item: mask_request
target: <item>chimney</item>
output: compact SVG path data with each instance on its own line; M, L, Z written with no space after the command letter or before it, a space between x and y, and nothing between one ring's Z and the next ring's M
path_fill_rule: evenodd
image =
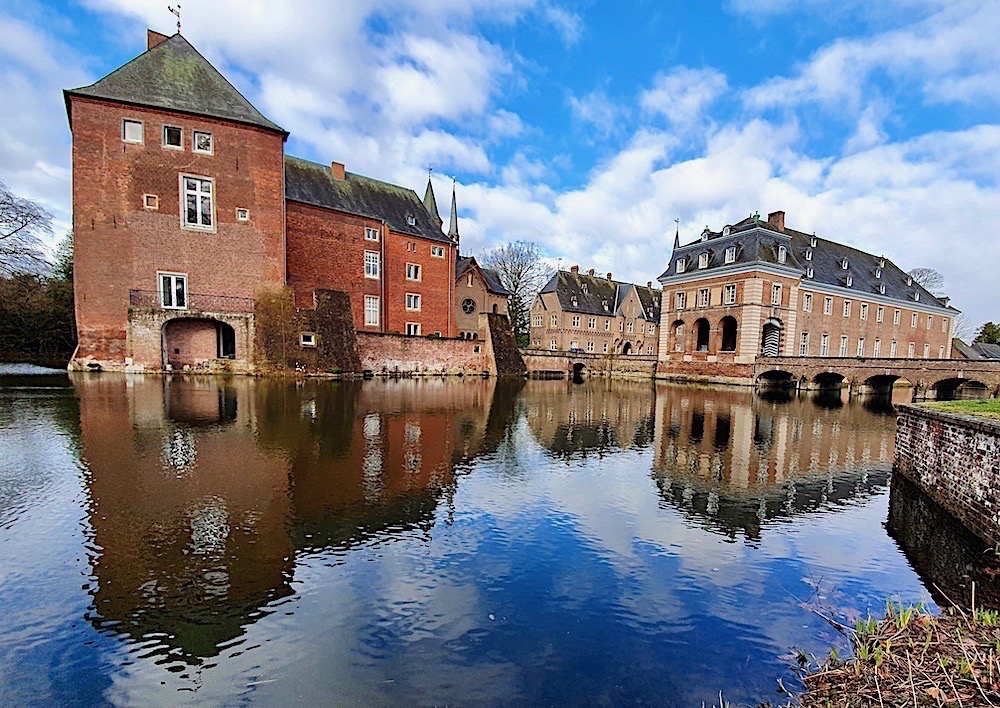
M647 289L651 289L652 286L652 282L651 281L647 281L646 285Z
M168 36L149 29L147 29L147 51L152 49L168 39Z
M571 266L570 271L574 274L578 274L579 272L579 267L578 265L575 265Z
M610 272L609 271L606 275L607 280L611 281L612 279L612 273Z
M331 162L331 173L334 179L342 181L346 179L346 172L344 163L335 162Z
M781 233L784 233L784 229L785 211L777 211L769 214L768 217L767 222L769 226L773 227L773 229Z
M588 272L588 275L592 277L595 275L595 269L591 268Z

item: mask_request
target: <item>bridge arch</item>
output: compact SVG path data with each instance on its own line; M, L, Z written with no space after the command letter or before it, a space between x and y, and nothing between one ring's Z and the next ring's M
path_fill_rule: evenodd
M797 379L794 374L788 371L780 369L772 369L760 373L757 377L756 383L758 387L769 388L791 388L796 385Z
M870 376L863 381L863 392L879 395L891 395L895 387L901 383L908 386L912 386L912 383L902 376L898 374L879 374Z
M844 383L847 379L846 375L837 372L827 371L816 374L813 378L813 384L821 390L838 390L842 388Z
M975 379L960 377L942 378L930 385L929 389L935 392L934 398L941 400L988 398L990 394L989 388L981 382Z

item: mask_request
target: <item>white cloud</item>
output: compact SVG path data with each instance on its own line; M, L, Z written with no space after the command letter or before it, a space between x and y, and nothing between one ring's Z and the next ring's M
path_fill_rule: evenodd
M574 118L584 129L593 129L602 137L606 137L616 132L621 126L626 109L617 103L602 89L595 89L590 92L581 96L571 95L567 96L567 102Z
M702 119L704 111L727 89L727 81L725 75L712 68L696 69L682 66L675 68L668 73L657 76L651 88L643 92L640 97L640 105L647 113L663 115L678 129L690 128Z

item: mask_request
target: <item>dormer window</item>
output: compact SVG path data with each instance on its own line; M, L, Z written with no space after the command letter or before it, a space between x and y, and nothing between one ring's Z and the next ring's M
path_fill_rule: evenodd
M814 235L810 237L810 247L814 249L817 245L817 238L814 233Z
M698 265L699 269L704 269L708 267L709 261L709 253L703 253L699 255L699 260Z
M807 261L811 261L813 253L811 249L807 249L805 253L805 258Z
M882 271L881 268L877 268L879 269L876 269L875 276L877 279L881 279L882 275Z
M581 287L583 294L588 294L588 287L586 283L583 283Z
M846 286L848 287L852 287L853 285L853 277L851 276L847 276L846 281Z
M920 298L920 294L919 292L915 292L914 295L914 300L918 302L919 302Z
M685 272L686 268L686 264L685 259L681 258L682 259L677 259L675 266L675 273L681 273Z
M706 226L701 235L701 241L704 241L703 242L708 240L710 235L710 232L707 226Z
M845 259L842 259L841 264L842 269L847 270L849 267L849 263L847 258L843 258Z
M813 267L809 266L810 267L807 267L806 273L807 277L811 279L812 278L814 277L814 271Z
M732 246L725 249L725 263L727 264L734 263L736 259L736 250L737 250L735 246Z
M604 311L608 312L609 308L609 305L607 300L603 300L602 303Z
M879 291L881 294L885 294L886 290L885 284L883 283L879 285Z
M777 256L779 264L784 264L787 260L787 248L783 245L779 247Z
M722 236L725 237L729 236L731 232L731 225L727 225L723 228L722 232Z
M879 268L884 268L885 266L885 260L884 258L880 258L879 261Z
M571 299L571 304L574 308L578 306L578 300L576 296L572 296Z
M913 278L911 277L907 277L907 281L906 282L907 286L912 286L913 282Z
M406 217L407 224L410 226L415 226L416 222L415 216L412 214L407 214Z

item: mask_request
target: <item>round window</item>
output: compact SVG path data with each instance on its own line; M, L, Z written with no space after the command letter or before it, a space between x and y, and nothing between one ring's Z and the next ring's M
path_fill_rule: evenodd
M473 314L476 309L476 302L471 298L466 298L462 303L462 310L467 314Z

